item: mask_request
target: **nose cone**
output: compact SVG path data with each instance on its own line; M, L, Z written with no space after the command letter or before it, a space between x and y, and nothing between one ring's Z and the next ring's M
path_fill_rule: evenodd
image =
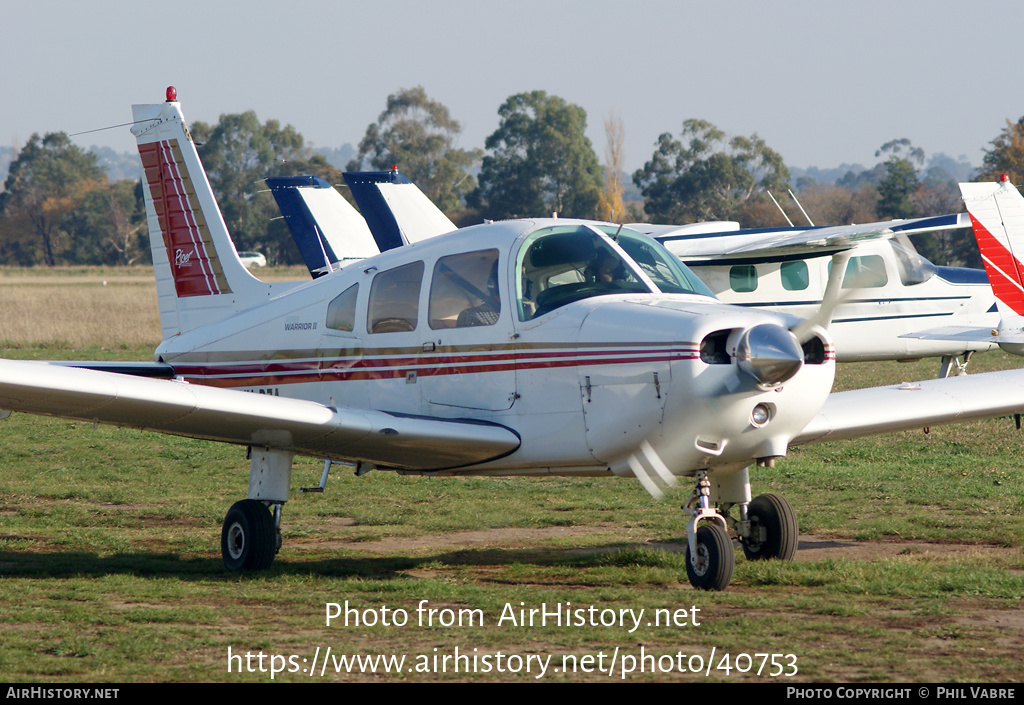
M737 346L736 355L740 368L755 379L760 386L773 386L789 380L798 372L804 361L803 351L794 335L788 329L776 324L765 323L751 327L744 332Z

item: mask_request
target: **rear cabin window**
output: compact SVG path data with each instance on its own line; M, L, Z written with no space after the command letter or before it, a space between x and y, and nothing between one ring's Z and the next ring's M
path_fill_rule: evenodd
M491 249L448 256L438 260L434 268L431 284L429 302L429 324L432 329L439 329L486 326L497 323L501 309L498 284L498 249Z
M783 262L780 268L781 280L784 289L790 291L798 291L807 289L809 285L808 267L805 261L800 260L791 262Z
M370 292L367 319L367 329L370 334L391 332L414 331L417 325L419 296L424 270L424 263L419 261L379 273L373 279Z
M350 332L354 330L354 324L358 291L358 284L350 287L333 299L328 306L326 325L331 329Z
M757 273L754 265L736 265L730 268L730 286L732 290L738 293L754 292L757 288Z

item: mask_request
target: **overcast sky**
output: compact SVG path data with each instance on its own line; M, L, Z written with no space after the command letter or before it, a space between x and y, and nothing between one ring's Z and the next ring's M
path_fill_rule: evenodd
M538 88L582 106L588 114L588 135L604 161L604 118L613 110L623 117L627 168L634 170L650 158L659 133L678 133L685 118L704 118L733 136L757 133L792 166L832 167L844 163L875 164L874 150L890 139L906 137L929 154L940 152L979 164L983 152L1009 120L1024 115L1020 77L1024 2L970 3L963 0L900 1L893 0L746 2L667 0L452 0L322 1L214 0L58 2L0 0L4 94L0 99L0 144L20 145L34 132L79 132L130 121L130 104L162 102L166 85L175 84L186 120L215 122L220 114L255 110L261 121L273 118L292 125L317 147L356 143L385 106L386 97L401 88L422 85L430 97L446 105L463 126L461 147L479 147L498 124L497 109L509 95ZM95 144L133 152L136 145L125 127L74 137L83 148Z

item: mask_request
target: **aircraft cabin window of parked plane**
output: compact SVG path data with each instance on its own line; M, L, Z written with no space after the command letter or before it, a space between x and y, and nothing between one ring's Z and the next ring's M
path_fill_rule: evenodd
M499 252L496 248L446 256L439 259L434 267L430 292L428 319L430 328L436 330L443 329L493 325L497 323L501 310L498 280Z
M376 274L371 285L367 322L367 331L372 334L414 331L417 325L419 297L424 270L424 261L417 261Z
M783 288L788 291L802 291L807 289L809 285L809 274L806 261L798 260L799 261L784 262L781 264L780 271Z
M640 261L625 257L593 228L586 226L556 226L537 231L524 240L517 257L517 302L520 321L527 321L573 302L595 296L632 293L691 293L713 297L709 290L653 241L638 233L615 232L613 227L607 234L629 255L636 255ZM645 273L658 289L653 289L646 283L637 268Z
M729 276L730 282L730 288L737 293L746 293L755 291L757 288L757 273L755 265L737 265L730 268Z
M354 331L354 324L356 312L356 305L359 286L356 284L349 287L330 302L328 306L326 325L331 329L348 332Z

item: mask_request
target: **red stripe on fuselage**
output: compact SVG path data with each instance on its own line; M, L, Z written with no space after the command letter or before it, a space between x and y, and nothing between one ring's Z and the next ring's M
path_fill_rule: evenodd
M423 357L405 356L397 357L313 359L297 361L235 362L222 364L174 364L176 372L188 380L209 386L230 387L359 380L404 378L410 371L422 376L452 375L582 366L639 364L699 358L699 351L694 347L663 350L538 352L502 352Z

